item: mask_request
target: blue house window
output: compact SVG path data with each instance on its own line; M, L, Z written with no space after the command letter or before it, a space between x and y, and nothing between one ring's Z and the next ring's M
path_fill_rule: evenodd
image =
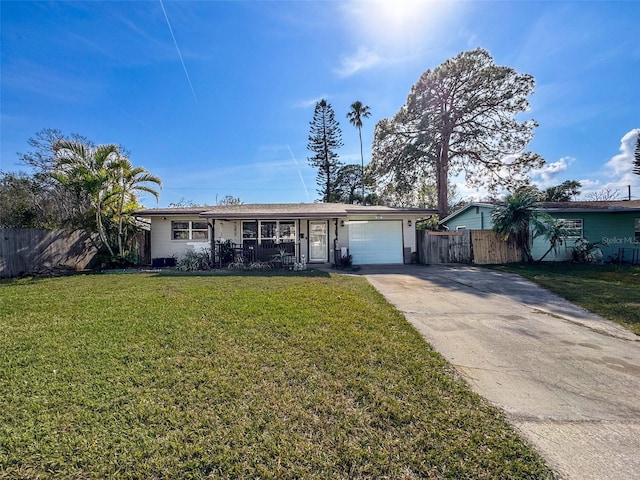
M567 238L583 238L583 219L563 219L561 218L557 220L562 223L565 229L569 230L570 233L567 236Z

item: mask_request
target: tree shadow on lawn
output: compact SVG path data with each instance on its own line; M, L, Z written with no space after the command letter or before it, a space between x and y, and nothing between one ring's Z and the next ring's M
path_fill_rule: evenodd
M237 270L219 269L200 271L183 271L175 269L163 269L161 270L148 271L147 273L155 273L155 276L166 277L223 277L236 276L259 277L282 277L307 278L311 277L316 278L326 278L330 277L330 273L324 270L314 269L299 271L292 271L284 269L262 270Z

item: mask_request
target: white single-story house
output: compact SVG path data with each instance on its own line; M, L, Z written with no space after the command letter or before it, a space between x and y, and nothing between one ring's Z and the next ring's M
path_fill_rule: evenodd
M564 223L573 232L555 252L551 252L543 259L547 261L562 261L571 260L572 252L577 240L581 238L597 244L603 254L602 261L640 263L640 200L630 200L628 201L581 201L559 202L541 202L536 209ZM492 213L497 205L489 203L471 203L438 222L450 230L468 229L473 230L493 229ZM550 246L548 240L540 236L533 240L532 255L535 260L541 258Z
M216 253L218 245L231 242L235 248L256 260L268 261L274 254L283 249L297 262L304 261L310 264L332 264L348 253L354 264L395 264L410 263L416 250L416 222L437 214L435 210L428 209L355 205L335 203L300 203L296 204L250 204L177 208L161 208L141 210L136 213L138 217L149 219L151 227L151 259L178 258L184 256L187 250L200 251L207 248Z

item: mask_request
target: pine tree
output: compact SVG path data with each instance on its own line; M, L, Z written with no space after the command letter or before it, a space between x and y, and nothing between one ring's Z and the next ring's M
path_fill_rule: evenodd
M450 176L464 172L467 185L473 187L485 187L492 191L502 188L514 190L527 179L527 172L542 165L543 161L539 156L523 150L532 138L536 122L532 120L522 120L521 114L529 109L528 97L533 91L535 82L532 76L518 73L510 67L497 66L487 50L478 49L462 53L432 70L427 70L412 88L405 104L394 117L379 121L375 128L371 172L379 185L418 186L422 180L435 181L438 194L438 208L441 218L448 214L448 187Z
M335 150L343 146L341 138L341 130L331 105L323 99L316 103L313 119L310 123L310 131L308 149L314 153L313 157L308 158L310 165L318 169L317 180L318 192L322 197L322 201L326 203L339 201L339 193L336 189L337 174L342 164Z

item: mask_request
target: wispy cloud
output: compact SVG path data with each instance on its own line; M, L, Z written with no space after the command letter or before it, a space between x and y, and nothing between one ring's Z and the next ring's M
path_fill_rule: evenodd
M377 53L372 51L365 47L359 47L357 51L352 55L341 57L340 66L333 71L340 77L349 77L361 71L372 68L382 63L382 58Z
M309 99L300 100L294 103L293 108L297 108L304 109L314 107L317 103L323 99L328 100L331 96L328 94L322 94L322 95Z
M164 16L176 49L186 77L192 93L195 100L198 101L196 94L194 89L188 72L182 56L181 52L179 48L172 28L167 14L162 0L159 0Z
M2 88L20 90L65 102L74 103L82 103L100 94L105 87L101 82L86 80L86 77L75 73L71 70L65 71L59 68L51 68L41 64L25 61L21 61L15 64L3 65L2 80Z

